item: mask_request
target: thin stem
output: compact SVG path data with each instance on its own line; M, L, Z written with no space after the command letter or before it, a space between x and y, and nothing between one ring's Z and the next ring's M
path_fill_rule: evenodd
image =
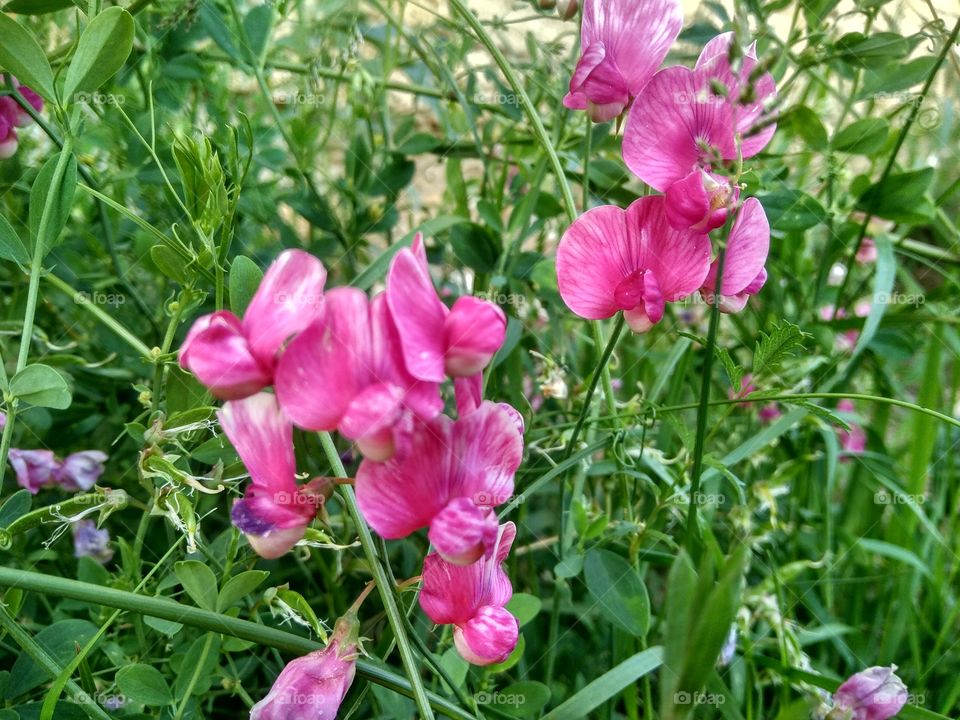
M370 530L359 510L352 485L340 485L338 489L341 497L357 530L360 542L376 584L389 622L399 649L402 661L411 685L413 696L421 718L428 720L434 717L427 694L423 686L415 656L406 633L404 622L388 579L382 565ZM318 434L326 456L336 477L345 478L346 473L338 452L329 433L323 432Z

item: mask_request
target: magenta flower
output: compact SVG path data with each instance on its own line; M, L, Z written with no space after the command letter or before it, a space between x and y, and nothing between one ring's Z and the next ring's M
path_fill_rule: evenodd
M458 651L468 662L478 665L486 665L504 661L517 645L519 630L517 619L504 608L512 595L511 582L502 567L515 536L515 526L509 522L499 527L495 541L475 563L466 566L449 563L436 553L428 554L424 561L423 584L419 600L426 615L435 623L454 625L454 640Z
M262 557L270 559L283 555L299 541L323 500L322 493L327 483L321 478L301 487L297 486L291 423L281 410L274 395L259 393L240 400L228 401L217 413L222 427L246 467L251 479L243 498L235 501L231 513L233 524L245 534L254 550Z
M180 351L180 365L193 373L217 398L229 400L246 397L271 384L277 356L286 341L307 327L323 313L323 289L327 273L320 261L304 251L287 249L272 263L246 311L242 320L229 311L221 311L199 318L190 330Z
M113 556L113 550L109 547L110 537L109 531L105 528L99 529L93 520L81 520L73 524L74 555L78 558L90 557L103 564L109 561Z
M737 203L739 195L739 188L730 185L726 178L698 169L669 186L666 191L666 214L671 226L680 230L688 229L699 232L708 232L721 226L726 222L729 208Z
M669 67L657 73L644 88L631 107L623 139L623 157L629 168L642 180L663 193L673 184L700 170L709 171L721 162L737 160L738 156L746 158L756 155L771 139L776 127L767 117L769 106L776 94L775 82L768 73L752 77L757 61L754 44L744 51L736 72L729 61L735 34L726 33L716 37L705 46L694 69L678 66Z
M471 376L483 370L505 341L506 318L502 310L495 304L469 296L459 297L448 310L437 294L430 276L422 236L417 234L411 248L402 248L393 259L388 273L386 295L391 314L397 327L406 367L415 378L426 382L441 383L446 375L453 377Z
M837 428L837 433L842 449L849 454L861 454L866 451L867 439L866 433L862 426L855 422L851 421L847 423L851 429ZM848 399L841 399L837 405L837 410L841 413L848 415L852 415L856 412L852 401ZM849 458L843 458L843 460L849 460Z
M869 264L877 261L878 253L875 241L872 238L866 237L862 241L859 249L857 252L855 257L858 262L862 264Z
M51 450L25 450L10 448L8 455L10 463L16 473L18 484L32 494L36 494L41 487L51 484L54 479L54 474L60 466L60 462Z
M65 458L55 470L53 476L54 481L66 490L72 491L87 490L92 488L104 471L104 464L108 458L106 454L97 450L88 450L71 454Z
M386 462L363 461L357 472L355 484L359 507L369 524L385 539L402 538L421 528L429 528L429 539L439 553L450 562L460 564L473 562L484 552L496 531L496 518L491 510L513 495L515 473L522 459L523 443L514 416L496 404L484 401L480 407L454 421L444 415L418 427L412 435L409 451Z
M327 293L325 314L290 343L279 362L276 373L276 392L283 410L298 426L311 430L335 430L355 441L363 455L375 460L387 460L392 456L416 419L431 420L443 409L437 383L419 381L407 371L397 329L393 323L385 294L381 293L370 301L359 289L343 287Z
M768 403L760 408L758 412L758 418L765 424L769 424L780 418L782 416L782 412L777 404L778 403Z
M723 279L719 302L721 312L736 313L744 308L750 296L758 292L766 282L767 276L765 265L769 249L770 227L762 206L756 198L748 198L738 212L728 239L723 271ZM701 292L712 305L717 282L718 261L713 261Z
M12 98L6 97L0 97L0 160L9 158L13 156L18 148L19 142L16 131L16 120L18 107L16 103Z
M828 716L832 720L887 720L896 715L904 706L908 699L908 691L901 679L895 674L896 666L884 667L875 666L853 675L840 686L833 696L834 708Z
M249 720L335 720L340 706L352 683L355 675L358 650L358 624L356 618L351 612L337 620L334 630L326 647L298 658L287 664L277 678L266 697L251 708Z
M594 122L604 122L618 117L648 82L665 58L670 46L679 34L683 20L680 4L677 0L585 0L581 29L581 55L570 81L569 92L563 99L564 106L570 109L585 109Z
M647 196L636 201L625 210L612 206L601 206L587 211L568 228L561 240L557 252L557 270L559 291L567 306L576 314L587 319L609 318L619 311L624 311L626 321L635 332L645 332L662 318L666 302L679 300L691 294L703 284L710 266L710 242L706 234L675 230L667 221L664 196Z

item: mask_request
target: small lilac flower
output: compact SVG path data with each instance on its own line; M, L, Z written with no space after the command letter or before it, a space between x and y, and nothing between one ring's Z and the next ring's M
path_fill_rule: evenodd
M36 494L40 488L52 482L54 474L60 466L60 462L51 450L25 450L10 448L8 457L17 477L18 484L32 494Z
M358 625L355 614L349 613L337 621L334 631L327 646L323 649L298 658L288 663L277 678L267 696L251 708L249 720L334 720L341 704L355 677L358 640Z
M104 471L104 462L109 458L106 454L97 450L88 450L71 454L64 459L53 475L54 481L66 490L73 491L88 490L92 488Z
M107 529L98 529L95 522L91 520L80 520L73 525L74 553L76 558L90 557L103 564L109 561L113 556L113 550L109 547L110 535Z
M852 676L840 686L833 696L834 708L828 716L829 720L887 720L895 716L907 702L908 691L901 679L895 674L896 666L885 667L875 666L862 671Z

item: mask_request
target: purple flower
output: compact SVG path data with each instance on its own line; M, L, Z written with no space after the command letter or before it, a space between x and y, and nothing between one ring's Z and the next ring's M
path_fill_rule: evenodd
M834 694L834 708L828 717L832 720L887 720L897 714L907 702L908 696L907 688L899 677L895 674L896 666L885 667L875 666L855 674L842 684Z
M16 474L18 483L32 494L36 494L40 488L52 482L53 476L61 464L51 450L24 450L12 448L9 451L9 460Z
M109 561L113 555L113 550L109 547L110 535L108 529L98 529L95 522L88 520L81 520L73 525L74 549L74 554L76 558L90 557L103 564Z
M74 491L91 489L104 471L104 462L109 458L106 454L97 450L89 450L71 454L64 459L54 473L54 481L66 490Z

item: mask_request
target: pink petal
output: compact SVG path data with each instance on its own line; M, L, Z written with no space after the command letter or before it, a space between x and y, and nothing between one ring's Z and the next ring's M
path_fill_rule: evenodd
M459 473L450 488L450 498L459 496L472 498L477 504L492 507L506 502L513 494L515 473L521 462L523 451L523 440L517 429L515 417L499 405L485 400L476 411L461 418L455 423L450 451L457 460Z
M732 188L723 177L709 175L703 170L696 170L684 178L672 184L666 191L666 205L667 219L675 229L684 230L688 229L700 232L708 232L725 224L728 211L727 206L739 193L738 189Z
M388 271L386 296L390 311L399 333L407 370L416 378L430 382L442 382L444 378L444 321L447 311L437 295L425 261L425 255L418 255L414 250L404 248L396 254Z
M503 311L497 305L474 297L465 296L457 299L444 322L445 344L445 372L452 377L468 377L483 370L503 344L505 338L507 321Z
M565 232L559 243L556 262L559 292L565 303L575 314L587 319L602 319L612 317L621 307L616 298L617 288L624 279L642 267L642 249L628 231L625 211L615 206L609 205L594 208L581 215Z
M497 522L495 515L489 511L483 511L469 498L456 498L437 514L431 523L428 538L440 556L449 563L457 565L468 565L475 562L484 552L484 540L491 530L496 534Z
M631 97L636 96L660 66L682 27L683 19L680 3L676 0L635 0L628 2L612 2L608 0L584 0L581 35L581 46L589 49L596 43L604 43L606 59L616 67L623 80L625 94Z
M355 397L367 383L372 368L368 354L370 346L370 320L366 295L358 289L345 287L333 290L327 294L324 318L310 326L293 340L282 355L277 367L275 383L277 396L285 412L298 426L311 430L334 430Z
M292 434L292 425L282 412L275 396L267 393L259 393L241 400L230 400L217 412L223 431L227 435L250 474L253 485L267 493L274 494L285 493L291 496L296 492L295 473L295 461Z
M244 336L240 321L230 312L222 311L196 319L179 352L179 364L188 370L219 399L239 399L255 393L271 383L271 373L254 357Z
M484 606L465 624L454 628L454 641L460 655L469 662L476 665L486 665L505 661L516 646L519 634L519 626L516 618L503 607Z
M468 377L458 377L454 379L454 383L455 401L459 418L477 409L480 405L482 401L482 394L483 378L481 372Z
M742 292L757 279L764 268L769 249L770 227L761 204L756 198L748 198L738 212L728 242L723 271L723 278L721 294L727 296L735 295ZM713 292L716 284L717 262L713 262L703 286Z
M321 262L310 254L299 250L285 250L269 267L243 318L243 327L253 354L265 367L272 367L276 356L285 341L307 327L321 316L323 308L323 290L326 278L326 271Z
M715 148L722 157L736 156L732 109L728 103L711 93L708 74L676 66L659 71L644 88L631 107L623 138L623 158L628 167L642 180L663 193L672 184L711 161L708 147Z
M339 425L340 432L346 437L357 441L365 455L379 461L388 460L393 454L392 427L398 420L403 410L403 389L395 385L384 383L378 383L368 386L353 399ZM365 445L372 455L362 449Z

